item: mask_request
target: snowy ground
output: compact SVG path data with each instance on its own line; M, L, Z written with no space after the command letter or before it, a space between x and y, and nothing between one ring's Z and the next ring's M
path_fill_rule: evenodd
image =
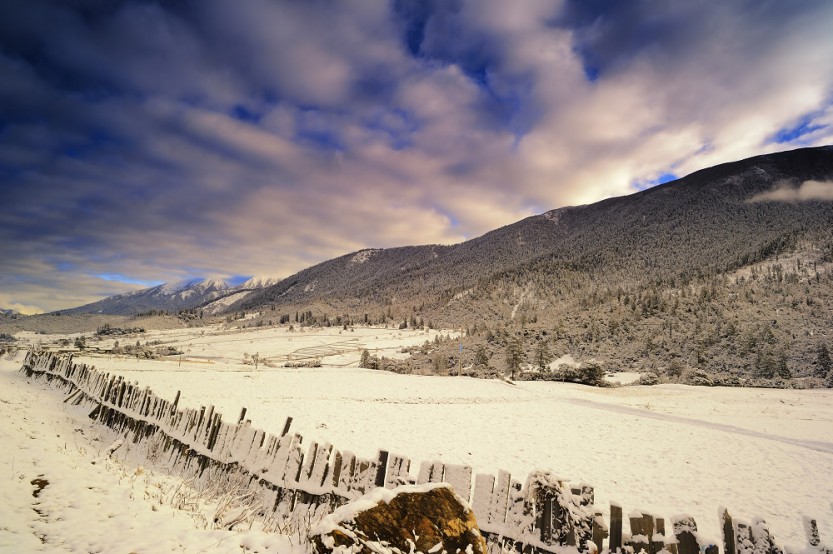
M0 552L19 553L41 552L140 553L173 552L194 553L259 552L304 553L298 538L250 531L242 533L210 529L206 521L212 507L201 502L175 477L157 474L135 465L126 465L109 458L106 452L116 438L112 431L87 419L87 410L63 404L63 393L39 381L31 382L18 371L22 358L0 360L0 473Z
M392 355L404 344L419 344L434 336L412 331L361 329L339 333L339 329L302 333L275 329L229 333L209 329L166 331L150 337L186 347L184 361L141 361L118 358L75 359L119 372L169 398L181 389L181 405L214 405L231 420L244 405L255 426L279 432L287 416L294 417L293 428L308 440L330 441L338 448L371 458L379 448L413 458L412 474L423 459L473 465L475 470L493 473L505 468L521 481L533 469L550 469L574 482L586 482L596 487L596 504L605 507L611 499L622 504L626 512L637 509L667 517L685 512L695 517L704 536L718 539L717 507L725 505L734 517L765 517L780 545L804 546L801 514L816 517L827 543L833 536L833 390L793 391L750 389L701 388L673 385L600 389L551 382L520 382L514 385L500 381L399 375L354 368L361 347ZM102 442L89 442L96 432L88 427L76 433L57 395L39 385L27 386L5 361L0 408L6 422L0 426L4 447L0 463L15 487L2 489L5 496L25 497L27 511L16 525L40 546L34 534L45 531L62 537L64 523L52 521L46 526L32 510L32 478L55 473L57 483L79 472L76 481L103 489L99 494L122 494L154 488L143 476L131 477L133 469L90 464L101 457ZM196 531L192 517L166 513L162 531L172 551L176 540L207 546L218 531ZM318 353L325 366L299 369L242 365L244 352L278 360ZM129 506L113 515L120 527L128 524ZM85 508L99 514L110 510L111 501L102 500L102 506ZM50 481L41 498L60 492ZM65 449L53 433L74 439ZM62 421L45 432L38 422ZM0 525L0 551L6 534ZM39 441L26 438L35 431ZM95 550L86 544L76 550Z
M208 327L153 331L137 335L109 337L99 342L88 341L88 345L110 349L117 339L122 346L139 339L143 344L150 342L157 346L171 346L185 353L180 357L172 357L166 362L176 365L189 363L213 370L239 370L242 364L256 354L265 365L282 366L287 362L296 363L307 362L318 359L330 366L357 365L362 350L367 349L374 355L395 358L408 356L399 352L403 347L421 345L426 341L433 341L438 335L456 337L456 331L420 330L369 327L357 327L352 330L344 330L340 327L320 328L301 328L291 331L286 327L271 327L244 330L234 329L227 330L217 325ZM15 336L27 342L43 341L43 336L32 333L22 333ZM123 358L117 358L120 369L126 363L134 370L142 369L144 360L135 360L133 365ZM101 358L92 360L97 367L103 367L104 363Z

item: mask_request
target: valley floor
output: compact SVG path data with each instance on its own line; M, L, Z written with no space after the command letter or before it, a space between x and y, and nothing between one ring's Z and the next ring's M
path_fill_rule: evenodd
M305 441L331 442L336 448L372 458L379 448L410 457L414 476L421 461L435 460L472 465L477 473L507 470L522 482L533 469L550 469L574 483L585 482L595 487L597 505L607 512L609 501L666 518L686 512L696 519L703 537L719 540L718 507L725 506L736 519L765 518L780 546L804 547L803 514L817 519L824 542L833 543L833 391L690 387L678 385L600 389L571 384L402 375L356 368L359 347L394 353L400 344L419 344L427 338L424 333L366 329L345 338L357 339L349 352L334 352L332 343L346 340L338 334L293 334L276 330L209 336L172 330L169 339L187 348L182 362L141 360L114 357L74 358L121 374L170 399L181 390L180 406L213 405L230 420L245 406L254 426L278 433L289 415ZM119 544L142 552L150 528L166 550L179 550L183 544L195 551L240 551L242 540L260 546L260 551L291 551L290 538L205 530L201 516L170 509L173 484L169 477L139 473L106 457L107 447L117 438L60 402L63 396L39 383L27 384L17 361L4 360L0 377L0 436L3 446L0 465L7 486L0 487L0 550L17 540L30 551L49 550L36 538L43 535L48 545L60 542L70 551L109 551L108 545ZM318 348L331 349L321 368L293 368L244 365L242 352L277 358ZM38 476L50 481L37 499L31 496Z

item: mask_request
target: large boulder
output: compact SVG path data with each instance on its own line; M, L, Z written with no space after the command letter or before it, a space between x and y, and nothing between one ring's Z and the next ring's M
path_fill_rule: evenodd
M341 507L327 517L311 531L310 540L316 553L377 554L381 553L400 554L418 553L477 554L486 553L486 545L480 533L473 513L465 501L460 498L447 483L402 486L395 489L377 488L359 499Z

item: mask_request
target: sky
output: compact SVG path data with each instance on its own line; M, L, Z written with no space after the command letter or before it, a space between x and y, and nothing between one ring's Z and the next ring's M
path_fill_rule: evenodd
M13 0L0 3L0 305L28 314L67 308L160 283L199 277L287 276L313 264L363 248L459 242L547 210L632 193L712 165L769 152L833 143L833 3L828 0L634 1L575 0L387 1L359 0L173 0L166 2L95 0Z

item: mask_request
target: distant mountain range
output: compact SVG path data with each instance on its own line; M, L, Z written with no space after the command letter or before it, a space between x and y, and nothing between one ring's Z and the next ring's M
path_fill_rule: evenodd
M0 315L5 316L20 315L17 311L9 309L6 309L0 308Z
M66 314L81 313L90 313L116 315L132 315L157 311L176 313L183 310L201 309L210 315L222 310L234 301L240 300L252 292L275 284L279 279L258 277L250 279L234 287L222 279L194 279L164 284L141 290L109 297L93 303L61 311Z

